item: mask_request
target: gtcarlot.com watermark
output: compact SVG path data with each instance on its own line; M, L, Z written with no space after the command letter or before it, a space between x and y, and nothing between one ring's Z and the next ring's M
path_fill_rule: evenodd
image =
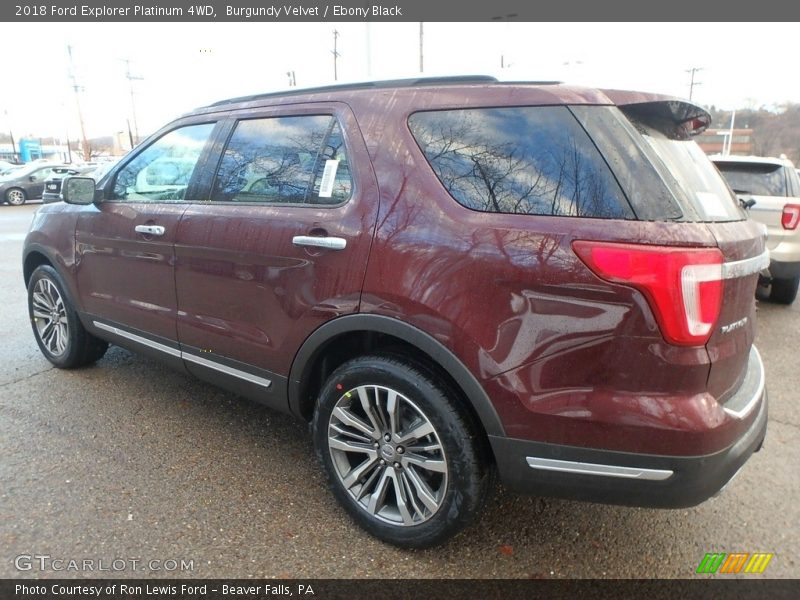
M14 558L14 566L18 571L57 572L112 572L119 573L128 571L173 572L194 572L194 559L165 559L115 558L111 559L97 558L75 558L55 557L45 554L20 554Z

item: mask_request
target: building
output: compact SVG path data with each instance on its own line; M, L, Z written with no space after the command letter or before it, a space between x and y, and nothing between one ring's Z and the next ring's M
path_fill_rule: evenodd
M727 128L723 129L708 129L704 132L696 137L695 140L700 146L706 154L723 154L726 147L729 144L728 154L737 155L750 155L754 154L753 129L740 129L734 128L732 139L729 143L727 139L730 136L731 130Z

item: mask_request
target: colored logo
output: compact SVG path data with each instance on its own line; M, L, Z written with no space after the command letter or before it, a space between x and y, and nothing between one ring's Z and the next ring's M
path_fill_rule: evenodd
M773 553L707 553L701 561L696 571L699 574L714 574L719 573L736 574L740 573L755 574L763 573L774 555Z

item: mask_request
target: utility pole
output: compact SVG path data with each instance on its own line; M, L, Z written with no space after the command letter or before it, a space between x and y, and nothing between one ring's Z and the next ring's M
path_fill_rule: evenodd
M419 22L419 69L420 73L424 73L423 50L423 22Z
M133 80L143 80L143 78L139 76L135 76L131 74L130 65L130 59L121 59L126 65L126 77L129 81L129 85L131 101L132 116L136 143L138 144L140 138L139 137L138 125L136 116L135 99L133 84ZM131 142L132 149L134 146L133 142Z
M692 100L694 86L701 85L702 82L695 82L695 74L703 69L702 68L692 67L684 72L691 74L690 75L689 100Z
M70 65L69 76L72 81L72 86L75 94L82 139L82 149L85 162L91 159L91 148L86 137L84 123L80 103L80 92L83 88L77 84L74 69L72 50L71 45L67 45Z
M338 42L339 32L335 29L333 30L334 40L334 48L332 51L334 62L334 80L338 82L338 77L337 62L340 55L338 51Z
M13 131L11 127L7 109L4 109L4 114L8 122L9 132L10 137L12 146L12 152L15 162L17 159L17 152L15 140L13 135Z

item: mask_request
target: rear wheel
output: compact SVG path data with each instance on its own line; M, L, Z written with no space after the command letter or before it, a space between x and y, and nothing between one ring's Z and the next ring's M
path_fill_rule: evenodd
M787 279L773 279L771 285L770 300L777 303L786 304L792 304L796 299L800 282L800 276Z
M427 547L444 541L468 524L484 504L491 481L484 440L480 437L471 419L444 385L433 376L398 358L385 356L369 356L351 360L334 371L322 389L312 425L315 448L328 476L330 487L340 503L365 530L382 540L403 547Z
M73 368L91 364L103 356L109 345L85 330L65 292L65 287L58 273L50 265L40 265L33 273L28 284L28 307L34 335L42 353L51 363L60 368Z
M19 188L12 188L7 191L5 195L6 202L10 205L16 206L20 206L26 203L27 197L25 191Z

